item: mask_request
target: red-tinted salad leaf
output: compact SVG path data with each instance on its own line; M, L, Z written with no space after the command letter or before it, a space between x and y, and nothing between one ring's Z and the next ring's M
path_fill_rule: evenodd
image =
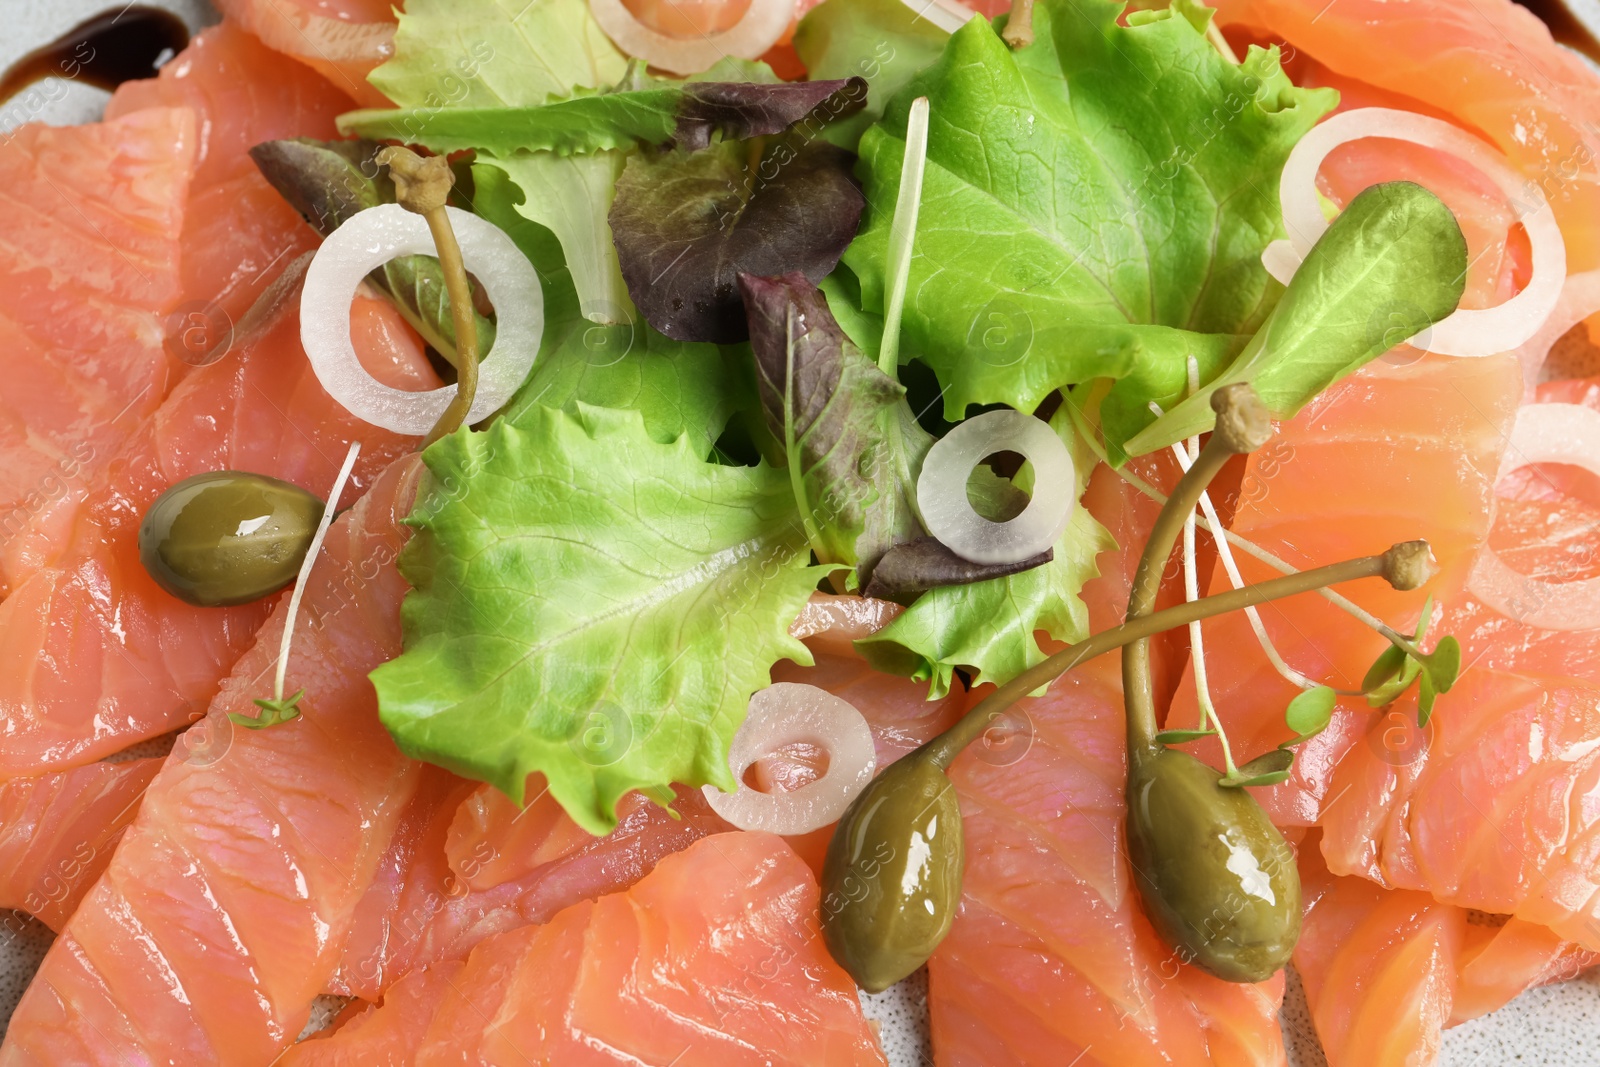
M739 275L776 276L798 271L813 285L830 272L856 233L865 202L852 174L853 154L824 142L797 143L785 138L757 156L748 142L725 141L695 153L638 154L630 158L619 180L609 219L629 296L652 327L676 340L733 343L747 339L748 331L738 283Z

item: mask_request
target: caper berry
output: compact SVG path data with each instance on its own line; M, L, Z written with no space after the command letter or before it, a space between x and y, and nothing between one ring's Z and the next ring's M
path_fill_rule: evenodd
M146 570L161 587L181 600L200 606L223 606L247 603L277 591L294 580L323 513L324 502L299 487L271 477L235 471L217 471L191 477L169 488L148 508L139 533L140 558Z
M828 847L822 877L822 922L824 938L830 952L860 986L870 992L880 992L922 966L949 931L960 899L964 856L960 814L955 788L941 768L920 749L890 766L857 797L841 819Z
M1159 933L1178 949L1180 957L1225 980L1254 983L1268 979L1287 962L1299 935L1301 923L1301 889L1293 850L1246 790L1219 786L1219 772L1185 753L1160 747L1131 755L1127 789L1129 852L1147 914Z

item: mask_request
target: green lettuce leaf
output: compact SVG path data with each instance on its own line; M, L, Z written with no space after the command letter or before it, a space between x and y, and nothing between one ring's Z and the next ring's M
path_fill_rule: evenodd
M1146 389L1160 386L1142 367L1161 366L1165 380L1180 384L1191 354L1205 368L1222 366L1262 322L1281 290L1260 265L1260 253L1279 231L1278 174L1293 144L1335 103L1332 91L1295 89L1281 71L1276 50L1253 49L1241 67L1224 61L1190 18L1152 14L1135 27L1116 24L1121 5L1110 0L1038 0L1034 44L1012 52L989 25L976 20L954 33L940 61L914 78L861 140L861 174L869 203L867 223L842 260L855 276L865 311L882 314L891 205L896 201L909 102L920 94L931 100L928 164L903 324L902 352L930 364L944 386L946 415L959 419L969 405L999 402L1031 411L1054 389L1095 378L1130 378Z
M865 78L869 88L865 110L831 125L821 135L840 146L854 149L864 131L882 115L885 105L916 73L939 59L951 35L917 14L901 0L827 0L803 16L792 43L812 79Z
M602 88L616 83L628 69L628 60L601 31L584 0L409 0L399 18L393 57L371 72L369 81L401 108L445 110L456 108L541 105L551 98L569 95L576 87ZM412 117L417 128L398 139L418 144L429 117L426 110Z
M752 693L768 684L770 666L784 657L809 664L809 652L786 630L826 569L810 566L786 476L780 470L706 464L686 438L665 445L652 438L639 414L582 406L563 411L535 404L482 432L457 432L423 454L432 477L409 521L418 530L402 554L400 568L415 590L404 602L405 652L372 673L382 720L404 752L493 784L521 803L528 774L543 772L551 792L578 824L599 835L614 828L616 800L633 789L653 790L677 783L734 788L726 753Z
M1017 574L968 584L942 586L925 592L891 624L873 636L856 642L856 647L875 668L929 682L931 700L948 694L956 666L972 670L974 684L1004 683L1045 658L1036 633L1042 631L1055 641L1074 642L1088 635L1088 610L1079 596L1083 584L1098 574L1096 555L1117 547L1109 532L1080 505L1073 512L1050 561ZM1073 430L1065 408L1051 422L1073 453L1077 483L1074 491L1081 496L1096 459Z
M550 152L517 153L503 158L480 154L478 167L496 166L523 192L523 200L515 205L517 214L550 230L558 240L576 290L581 316L593 322L628 323L637 317L621 273L609 219L616 183L628 158L625 151L615 150L566 156Z
M749 355L746 349L672 341L642 323L601 324L581 321L568 328L559 343L541 353L530 376L503 413L503 419L521 426L530 407L567 408L577 404L639 412L650 439L665 444L683 436L701 459L712 454L713 446L735 412L754 405L754 390L746 364Z
M809 117L813 134L832 118L858 110L867 101L866 81L856 79L772 84L693 81L642 89L582 94L534 107L362 110L339 117L340 132L375 139L409 139L440 153L474 149L502 156L521 151L551 151L564 155L647 145L674 145L691 151L706 147L715 133L728 140L777 134Z
M1225 385L1248 381L1274 415L1287 419L1330 384L1454 312L1465 289L1467 245L1452 211L1424 187L1407 181L1373 185L1357 195L1312 248L1267 321L1233 363L1219 375L1206 377L1206 386L1126 442L1131 455L1153 451L1212 428L1211 394ZM1115 431L1103 408L1102 417L1108 438Z

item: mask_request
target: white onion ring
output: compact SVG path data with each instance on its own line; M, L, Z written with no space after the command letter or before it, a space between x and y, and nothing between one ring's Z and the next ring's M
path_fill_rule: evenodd
M368 208L351 217L323 241L306 274L300 305L302 344L323 388L351 413L369 423L405 435L422 436L432 428L456 394L456 385L415 392L392 388L377 381L360 363L350 337L350 307L358 287L370 272L396 256L436 253L426 220L394 203ZM479 422L504 405L527 377L539 349L544 326L542 292L536 270L507 235L493 224L461 209L447 208L466 266L484 286L496 311L496 335L492 348L480 365L478 388L466 422Z
M1558 303L1566 273L1565 243L1551 208L1536 185L1528 182L1491 146L1449 123L1409 111L1372 107L1339 113L1312 129L1292 150L1281 175L1280 191L1283 219L1290 240L1272 242L1261 256L1264 267L1284 285L1329 225L1318 202L1315 181L1321 164L1333 149L1352 141L1375 138L1405 141L1453 154L1485 174L1514 203L1533 202L1518 216L1530 239L1533 272L1525 289L1494 309L1460 309L1408 342L1413 348L1453 356L1485 356L1514 350L1535 335Z
M1470 592L1488 607L1511 619L1545 630L1576 631L1600 628L1600 577L1554 584L1512 571L1486 543L1479 551L1467 584ZM1520 407L1500 474L1500 478L1521 467L1545 461L1575 465L1600 476L1600 412L1578 404L1536 403Z
M1052 547L1062 534L1076 502L1074 496L1075 473L1072 457L1053 429L1037 418L1012 410L996 410L965 420L932 446L925 457L917 485L918 501L927 530L959 557L978 563L1006 564L1024 561ZM966 496L971 473L984 458L1002 451L1018 452L1034 465L1033 497L1022 513L1005 522L994 522L977 513Z
M729 755L729 766L740 785L731 795L706 785L702 790L713 810L739 829L789 836L807 833L836 822L871 780L876 764L874 741L866 720L853 705L815 686L796 683L776 683L752 696L747 717L734 738ZM790 744L813 743L827 752L828 766L821 777L793 791L769 794L752 789L742 781L750 765Z
M661 33L644 25L618 0L590 0L591 13L602 30L623 52L646 61L649 65L675 74L686 75L701 73L726 57L756 60L777 43L793 19L794 0L752 0L737 24L729 29L692 38L681 38Z
M922 18L948 33L954 33L976 17L977 13L959 0L900 0L904 5Z

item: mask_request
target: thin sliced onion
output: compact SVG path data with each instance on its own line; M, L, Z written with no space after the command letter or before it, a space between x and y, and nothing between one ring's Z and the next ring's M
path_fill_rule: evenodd
M865 718L851 704L815 686L796 683L775 683L751 697L748 713L730 748L729 765L739 785L735 793L727 794L707 785L702 791L717 814L740 829L790 836L807 833L836 822L871 780L877 763L873 738ZM809 743L822 749L828 760L823 776L795 790L767 794L751 788L743 782L744 773L757 761L796 743Z
M1567 270L1564 240L1551 208L1536 185L1525 181L1493 147L1447 122L1411 112L1377 107L1356 109L1335 115L1306 134L1293 149L1281 175L1280 191L1283 219L1290 240L1272 242L1261 257L1264 267L1284 285L1329 225L1318 201L1315 182L1319 167L1332 150L1346 143L1373 137L1404 141L1453 154L1485 174L1515 206L1531 243L1533 273L1523 291L1493 309L1461 309L1408 342L1417 349L1453 356L1483 356L1512 351L1535 335L1556 306Z
M1051 548L1064 530L1076 502L1074 495L1075 475L1072 457L1054 430L1037 418L1011 410L996 410L966 420L933 445L926 455L917 484L918 502L928 531L959 557L978 563L1006 564L1024 561ZM971 473L984 458L1003 451L1018 452L1033 464L1035 486L1031 501L1020 514L1005 522L994 522L977 513L968 499L967 488Z
M958 0L902 0L903 4L922 18L948 33L954 33L978 15L974 10Z
M1565 279L1557 305L1535 336L1523 345L1518 354L1523 368L1526 391L1530 395L1541 380L1541 371L1554 344L1567 332L1596 313L1600 313L1600 268L1572 274Z
M756 59L773 47L783 35L794 15L794 0L752 0L738 22L728 29L695 37L674 37L645 26L618 0L590 0L590 8L596 22L618 47L628 55L645 60L649 65L675 74L688 75L704 72L726 57Z
M1576 631L1600 628L1600 577L1555 584L1512 571L1487 544L1480 550L1468 583L1473 595L1500 614L1530 626L1548 630ZM1575 465L1600 476L1600 412L1578 404L1537 403L1524 406L1519 410L1500 477L1529 464L1550 462Z
M397 256L436 253L426 220L396 204L385 204L359 211L325 239L307 271L301 299L301 342L325 391L358 418L397 433L420 437L431 429L456 393L456 385L412 392L379 383L359 362L350 335L350 307L358 287L371 271ZM542 292L537 272L503 230L469 212L447 208L466 266L483 285L496 310L496 335L491 349L480 365L477 392L466 422L479 422L504 405L527 377L539 349L544 326Z

